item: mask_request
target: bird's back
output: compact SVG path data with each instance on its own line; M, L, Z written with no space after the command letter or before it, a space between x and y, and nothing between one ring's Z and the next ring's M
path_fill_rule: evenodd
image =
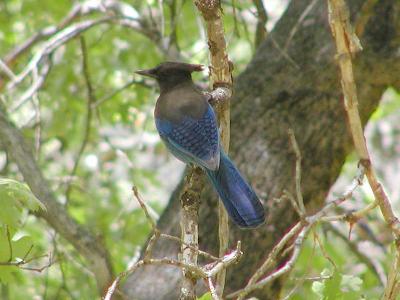
M218 168L220 157L218 128L216 118L213 110L208 103L206 96L201 93L193 84L184 83L166 92L162 92L157 102L155 110L156 127L159 132L161 137L167 146L174 155L181 160L187 163L194 163L204 168L214 170Z
M161 93L157 101L154 113L156 118L162 119L168 121L175 123L181 122L183 117L189 117L195 119L201 119L208 107L208 103L205 95L204 95L191 83L185 83L174 87L176 88Z

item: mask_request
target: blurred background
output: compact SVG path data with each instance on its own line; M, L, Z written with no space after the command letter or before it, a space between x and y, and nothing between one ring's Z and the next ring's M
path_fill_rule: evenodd
M131 194L131 186L136 185L156 217L162 211L182 174L184 165L167 153L156 132L153 119L153 111L157 93L154 83L135 75L134 70L152 67L166 59L176 59L208 65L208 52L203 23L192 2L183 0L159 1L155 0L118 2L119 6L113 6L114 1L20 0L1 0L0 8L1 101L14 121L31 143L43 172L54 190L58 199L78 222L89 227L108 248L115 271L120 272L136 259L150 229L142 211ZM318 227L322 237L321 246L310 236L285 290L289 299L323 299L324 277L332 277L337 267L350 277L335 275L332 281L343 291L348 291L348 299L360 299L361 295L373 300L382 290L381 282L391 260L391 250L387 245L393 240L381 219L380 211L375 210L351 230L348 224L341 223ZM30 266L37 269L47 264L50 254L54 263L39 272L11 266L0 266L0 299L97 299L96 285L92 275L74 249L44 222L23 210L12 238L15 251L25 254L32 246L31 257L48 256L32 260ZM235 65L234 74L239 74L249 61L259 42L258 38L265 37L285 10L288 1L267 0L263 1L232 1L222 1L229 56ZM366 136L377 171L398 215L400 211L400 93L393 89L388 89L366 129ZM86 47L87 65L93 90L89 98L84 74L82 40L74 38L58 46L43 65L18 84L11 85L57 34L85 20L98 20L117 10L126 20L126 24L102 23L92 27L83 34ZM356 172L356 158L351 154L328 198L332 199L346 190ZM359 209L372 201L373 195L365 184L338 213ZM23 181L17 167L0 147L0 177L11 178ZM6 261L9 256L4 226L0 240L0 261ZM207 86L207 72L197 75L196 80ZM135 24L144 18L150 23L142 24L146 30L135 30ZM73 9L79 6L85 14L75 17ZM0 209L7 216L6 204L0 199ZM30 40L31 46L24 48Z

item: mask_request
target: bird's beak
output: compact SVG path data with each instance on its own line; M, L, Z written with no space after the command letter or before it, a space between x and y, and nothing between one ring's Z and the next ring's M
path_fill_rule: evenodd
M155 69L154 67L153 69L139 70L135 71L135 73L141 75L150 77L155 78L156 78Z

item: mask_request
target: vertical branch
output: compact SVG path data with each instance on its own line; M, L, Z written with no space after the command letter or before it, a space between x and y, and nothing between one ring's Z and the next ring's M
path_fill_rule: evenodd
M262 0L253 0L253 2L256 8L257 12L257 23L255 37L255 41L254 43L256 48L264 41L267 35L266 24L268 20L268 17L264 4Z
M386 222L391 229L397 241L396 246L397 250L396 259L396 265L398 262L398 258L400 254L400 222L393 212L390 202L381 184L377 179L365 141L362 125L358 109L357 89L355 84L351 59L353 54L361 48L359 41L350 25L348 9L344 0L329 0L329 17L332 33L335 39L337 50L337 56L342 78L342 86L344 97L344 103L351 133L357 154L360 158L360 162L365 168L365 173L374 195L376 204L377 203ZM383 299L395 299L400 290L388 284L385 290L385 295ZM389 284L391 279L389 275Z
M232 82L232 71L231 64L228 58L226 47L226 43L224 35L224 29L222 17L222 10L220 6L220 1L216 0L206 1L196 0L195 4L202 15L205 21L209 47L211 64L210 69L210 78L213 90L213 96L214 100L218 100L215 108L218 116L222 147L227 153L229 149L230 127L230 102ZM219 202L219 255L223 256L228 249L229 235L228 218L227 213L220 200ZM222 296L224 288L226 271L224 269L217 274L217 279L216 286L218 294Z
M188 175L185 178L185 183L184 188L180 197L181 205L181 236L182 240L181 247L181 262L185 265L197 266L198 248L198 212L200 200L200 195L202 187L202 172L200 168L196 167L192 167L189 171ZM196 282L196 278L192 272L186 268L182 268L183 275L180 296L179 300L192 300L196 299L196 294L195 290Z
M399 294L400 292L400 253L398 250L396 253L395 260L391 269L388 276L388 280L384 295L383 294L382 300L395 300ZM398 244L397 247L399 246Z
M75 175L78 169L80 161L87 145L89 141L91 131L92 115L92 104L97 102L94 92L89 69L88 58L88 52L85 40L83 36L80 36L80 45L82 53L82 69L87 90L87 97L88 95L87 104L87 108L83 140L76 157L74 165L70 174L65 194L66 196L66 201L65 206L68 206L70 200L70 196L72 189L72 182Z
M351 59L354 52L361 49L359 42L352 29L349 22L349 12L344 0L329 0L330 8L329 14L331 27L336 42L339 62L342 78L342 85L344 97L344 102L347 115L354 144L361 163L365 168L367 178L374 194L376 200L384 218L397 238L400 238L400 222L394 214L387 196L381 185L377 179L365 141L363 130L358 108L357 92L353 72Z

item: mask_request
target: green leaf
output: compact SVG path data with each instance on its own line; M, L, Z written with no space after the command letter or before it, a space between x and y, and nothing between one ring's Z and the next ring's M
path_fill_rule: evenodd
M324 295L324 299L329 300L341 299L340 298L341 289L340 291L341 274L338 271L334 270L334 271L331 278L326 280L325 281Z
M26 235L21 235L15 234L12 240L13 254L15 261L17 258L21 259L25 258L25 261L27 258L28 260L31 255L30 251L33 245L33 242L30 236Z
M2 229L0 226L0 245L2 245L0 248L0 262L11 261L15 261L22 258L29 259L29 254L33 244L32 238L25 234L17 233L13 235L10 231L10 239L7 232L7 228L3 227ZM10 254L10 247L12 252Z
M27 185L15 180L7 178L0 178L0 206L4 207L10 204L21 210L23 208L35 211L39 209L45 210L45 206L35 197Z
M212 297L210 292L208 292L204 294L199 298L197 299L199 300L212 300Z
M1 193L0 194L0 203L1 207L0 212L0 224L6 224L11 228L18 228L19 226L19 219L20 221L22 211L15 206L14 207L13 202L12 200L10 205L10 201L6 201Z
M14 276L13 276L16 271L18 271L15 266L9 266L5 265L7 266L0 266L0 282L4 284L11 283L15 280Z
M322 276L332 276L328 279L325 279L320 281L316 281L312 283L312 288L311 286L312 291L320 297L320 299L329 300L339 299L340 292L340 281L341 277L340 273L335 270L333 273L329 269L325 268L320 274Z

